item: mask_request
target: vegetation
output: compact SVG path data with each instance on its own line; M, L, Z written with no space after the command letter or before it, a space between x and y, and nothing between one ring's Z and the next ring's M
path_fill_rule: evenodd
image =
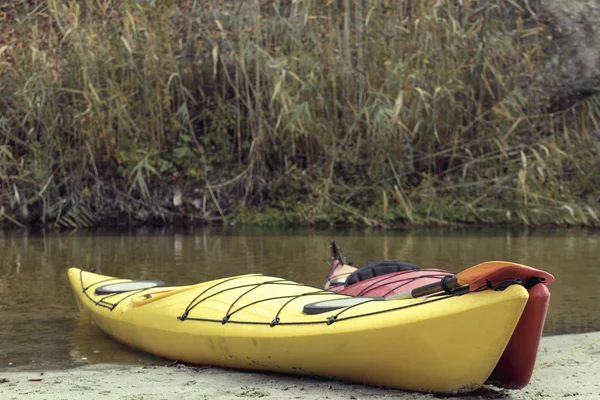
M568 109L550 113L539 109L539 94L530 89L539 81L536 67L545 61L544 48L553 39L542 18L531 19L525 6L499 0L480 2L362 0L194 1L140 0L12 0L0 8L3 33L0 37L0 200L4 225L43 224L58 227L84 227L114 221L188 221L249 224L363 224L379 226L460 223L600 225L597 206L600 193L598 138L593 135L600 112L600 98L592 97Z

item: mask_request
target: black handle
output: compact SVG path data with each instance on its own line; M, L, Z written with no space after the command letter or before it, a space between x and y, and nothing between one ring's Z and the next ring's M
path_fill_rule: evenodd
M412 290L411 293L413 298L421 297L441 291L449 292L454 289L460 286L456 277L457 276L445 276L441 281L418 287Z
M339 256L339 249L335 240L331 240L330 243L332 255L332 259L337 259Z

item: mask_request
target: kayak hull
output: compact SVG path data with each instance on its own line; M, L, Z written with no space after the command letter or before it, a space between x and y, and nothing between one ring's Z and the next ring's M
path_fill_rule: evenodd
M486 290L461 296L436 296L426 299L371 301L356 306L314 315L304 314L304 305L319 301L350 298L345 296L274 277L247 275L187 286L153 288L127 293L100 296L95 294L94 288L107 282L128 282L72 268L68 274L81 313L87 314L100 329L122 343L158 356L194 364L319 376L407 390L454 393L468 392L481 386L497 364L517 325L529 297L528 291L518 284L501 291Z
M534 368L540 341L550 300L550 293L546 285L538 284L529 290L529 299L522 316L509 343L497 365L489 378L488 382L504 388L519 389L525 387L530 381Z

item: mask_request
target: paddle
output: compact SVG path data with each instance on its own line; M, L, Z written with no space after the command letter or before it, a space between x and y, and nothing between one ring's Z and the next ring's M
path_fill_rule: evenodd
M510 283L521 283L537 277L540 282L550 283L554 278L550 273L523 265L510 262L498 261L489 261L474 266L460 272L454 276L446 276L442 280L385 298L381 297L354 297L323 301L305 305L303 311L307 314L317 314L372 301L383 301L416 298L444 291L454 293L461 293L469 290L472 284L477 287L487 283L487 280L497 282L520 276L522 278L510 280Z
M478 282L482 283L487 278L494 276L497 278L501 276L505 279L508 277L502 276L502 271L507 269L513 272L518 268L520 276L529 272L533 275L540 276L543 282L549 281L548 284L553 280L553 276L543 271L539 270L520 264L502 261L489 261L474 266L460 272L454 276L446 276L441 281L415 288L409 291L403 292L387 297L386 300L404 299L421 297L442 291L450 292L459 288Z

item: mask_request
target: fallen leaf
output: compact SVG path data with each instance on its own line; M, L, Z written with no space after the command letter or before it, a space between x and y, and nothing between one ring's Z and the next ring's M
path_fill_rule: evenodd
M0 383L5 383L9 382L9 379L4 378L0 378Z
M38 382L44 380L41 378L29 378L28 381L34 382Z

